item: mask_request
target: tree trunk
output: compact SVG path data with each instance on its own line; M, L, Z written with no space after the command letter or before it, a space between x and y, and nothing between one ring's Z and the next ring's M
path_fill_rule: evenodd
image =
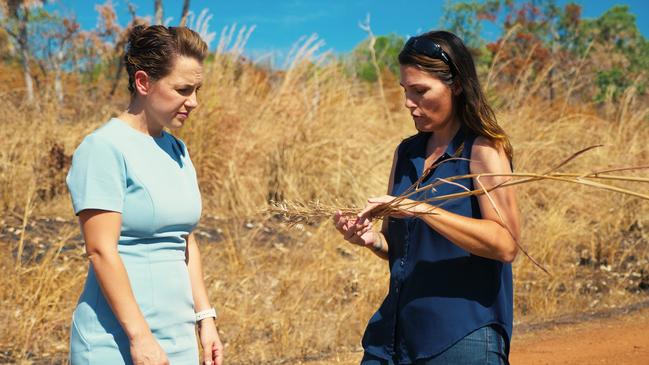
M54 62L55 68L55 75L54 86L56 98L59 104L62 105L64 100L64 96L62 80L62 71L61 71L64 54L62 48L57 54L55 64Z
M154 0L154 8L155 20L155 24L162 24L163 22L163 9L162 0Z
M34 97L33 80L31 74L31 70L29 64L29 58L28 53L26 48L21 47L21 61L23 68L27 98L28 103L34 103Z
M21 60L24 76L28 103L34 103L34 96L33 81L29 61L28 43L27 24L29 13L28 9L25 6L23 16L21 19L16 12L16 19L18 20L19 24L18 44L20 49Z
M179 26L183 27L186 26L186 23L189 10L190 0L184 0L181 14L181 18Z
M115 76L110 90L109 95L112 99L117 89L117 87L119 83L120 77L121 79L122 70L124 67L124 58L123 56L119 58L119 59Z
M553 103L555 98L554 85L554 66L550 71L548 76L549 86L549 97L551 104Z

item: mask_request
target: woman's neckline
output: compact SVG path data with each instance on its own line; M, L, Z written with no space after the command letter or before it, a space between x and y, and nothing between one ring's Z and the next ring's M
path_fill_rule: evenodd
M139 135L143 137L148 139L152 139L158 141L162 140L165 138L166 132L162 129L159 136L154 136L152 135L139 130L130 125L129 123L124 120L117 117L113 117L112 120L115 121L134 133L134 134Z

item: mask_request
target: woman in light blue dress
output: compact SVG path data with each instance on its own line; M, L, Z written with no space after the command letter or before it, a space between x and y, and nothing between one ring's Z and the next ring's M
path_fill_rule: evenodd
M209 302L202 275L201 259L192 231L201 216L201 201L194 168L184 143L163 130L180 128L197 105L197 92L201 85L203 72L202 62L207 54L207 47L198 34L184 27L136 26L131 33L125 61L129 77L130 104L127 110L87 136L75 152L67 180L75 212L79 217L90 265L85 286L73 315L71 330L70 361L72 365L89 364L198 364L199 358L195 327L197 323L205 364L222 364L223 350L215 324L216 315Z

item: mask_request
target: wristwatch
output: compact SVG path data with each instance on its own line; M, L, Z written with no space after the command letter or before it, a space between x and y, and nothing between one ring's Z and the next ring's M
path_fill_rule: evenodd
M205 310L195 313L195 321L198 322L206 318L210 318L210 317L215 319L217 318L217 314L215 309L214 308L210 308L210 309Z

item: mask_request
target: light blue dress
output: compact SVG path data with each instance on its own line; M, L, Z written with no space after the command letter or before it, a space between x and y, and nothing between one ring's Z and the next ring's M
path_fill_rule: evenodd
M167 354L171 364L198 364L198 358L193 301L188 271L185 261L186 237L197 224L201 211L201 202L195 171L184 143L164 131L161 137L152 137L134 129L121 120L114 118L86 137L75 152L67 180L75 213L88 209L98 209L122 213L122 224L118 247L119 254L125 265L136 300L153 334ZM70 357L71 364L132 364L129 341L100 290L94 271L90 265L85 286L73 315L71 330Z

